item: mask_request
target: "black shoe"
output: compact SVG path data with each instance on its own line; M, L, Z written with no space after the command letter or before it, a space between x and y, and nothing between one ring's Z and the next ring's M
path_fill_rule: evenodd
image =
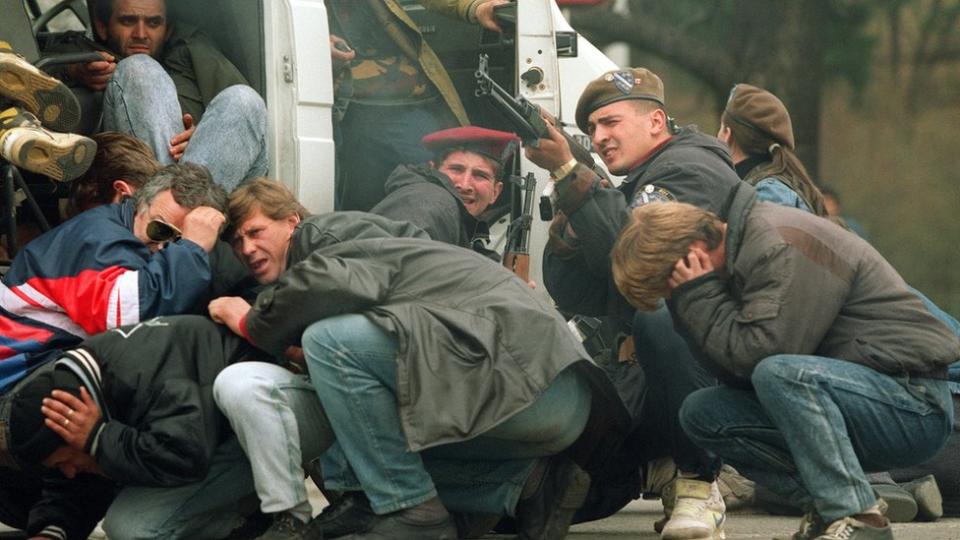
M306 529L306 524L292 514L284 512L273 515L273 523L263 534L256 538L256 540L302 540L302 532Z
M531 496L518 502L516 514L520 540L560 540L565 538L574 514L584 501L590 486L590 476L572 461L568 458L556 456L549 459L546 470L535 493Z
M353 534L342 538L346 540L457 540L457 531L452 517L448 514L443 520L431 523L413 522L406 520L403 516L403 510L389 514L377 517L372 527L366 532Z
M377 520L377 516L373 511L367 498L364 493L359 492L347 492L334 503L326 508L318 515L310 521L301 534L305 540L320 540L324 538L330 539L342 537L351 534L369 531Z
M452 513L457 530L458 538L462 540L466 540L482 538L495 528L500 521L502 516L498 514L482 513L473 513L457 512Z

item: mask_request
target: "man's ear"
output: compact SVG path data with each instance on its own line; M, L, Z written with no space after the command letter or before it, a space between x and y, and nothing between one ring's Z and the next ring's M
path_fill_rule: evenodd
M99 39L102 43L107 43L108 38L107 33L107 25L98 19L95 18L93 22L95 34Z
M122 179L113 180L112 186L114 190L114 196L111 202L118 202L125 197L132 197L136 189L133 185Z
M500 195L502 191L504 186L503 182L499 181L495 181L494 186L493 192L493 196L490 202L490 206L491 205L496 202Z
M296 227L301 221L301 217L297 213L293 213L285 219L290 228L291 236L293 231Z
M650 123L650 130L652 135L658 135L667 130L667 115L665 110L657 108L649 115Z

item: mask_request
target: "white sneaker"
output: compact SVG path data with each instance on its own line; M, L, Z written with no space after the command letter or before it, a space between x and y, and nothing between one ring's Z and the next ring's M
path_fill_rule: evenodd
M661 539L668 540L724 539L725 505L716 482L708 482L684 478L678 478L675 483L676 501L670 518L663 527Z

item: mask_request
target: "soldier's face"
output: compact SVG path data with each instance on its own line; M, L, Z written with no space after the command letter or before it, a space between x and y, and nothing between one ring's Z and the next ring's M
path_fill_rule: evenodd
M296 214L277 220L268 217L258 208L238 226L232 240L233 248L244 265L259 283L266 284L276 281L285 269L290 242L293 232L300 220Z
M449 154L437 168L449 177L460 196L468 212L474 217L478 216L494 203L502 190L503 184L496 179L494 167L488 158L472 152L464 151L456 151Z
M165 4L164 0L97 0L101 2L113 2L113 9L110 19L106 25L99 21L95 21L95 27L99 36L115 51L124 57L136 54L146 54L158 59L171 29L167 24Z
M594 148L612 174L624 175L639 164L642 159L659 143L654 137L661 131L657 126L657 116L663 112L655 109L647 112L637 106L636 100L625 100L611 103L596 110L588 116L588 129Z

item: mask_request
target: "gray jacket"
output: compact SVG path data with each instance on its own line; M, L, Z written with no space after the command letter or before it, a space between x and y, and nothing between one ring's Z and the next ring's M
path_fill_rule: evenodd
M287 269L275 286L261 293L244 323L249 337L261 349L278 353L299 341L304 329L315 321L345 313L361 313L398 338L397 397L404 432L411 451L468 439L487 431L532 403L563 369L575 364L581 365L595 385L603 385L602 394L611 395L613 391L554 308L542 302L527 285L503 267L473 252L424 238L418 229L369 214L353 213L354 221L350 227L363 238L334 244L325 241L335 237L348 238L337 231L323 232L325 218L340 220L344 226L343 212L309 219L294 232ZM412 238L393 238L404 226Z
M675 289L670 302L672 313L711 363L736 379L748 379L757 363L774 354L805 354L835 358L860 364L890 375L907 374L946 378L946 366L960 359L960 341L955 333L931 313L890 264L867 242L829 221L806 212L766 202L758 202L752 189L737 190L727 219L726 256L728 280L713 272Z

